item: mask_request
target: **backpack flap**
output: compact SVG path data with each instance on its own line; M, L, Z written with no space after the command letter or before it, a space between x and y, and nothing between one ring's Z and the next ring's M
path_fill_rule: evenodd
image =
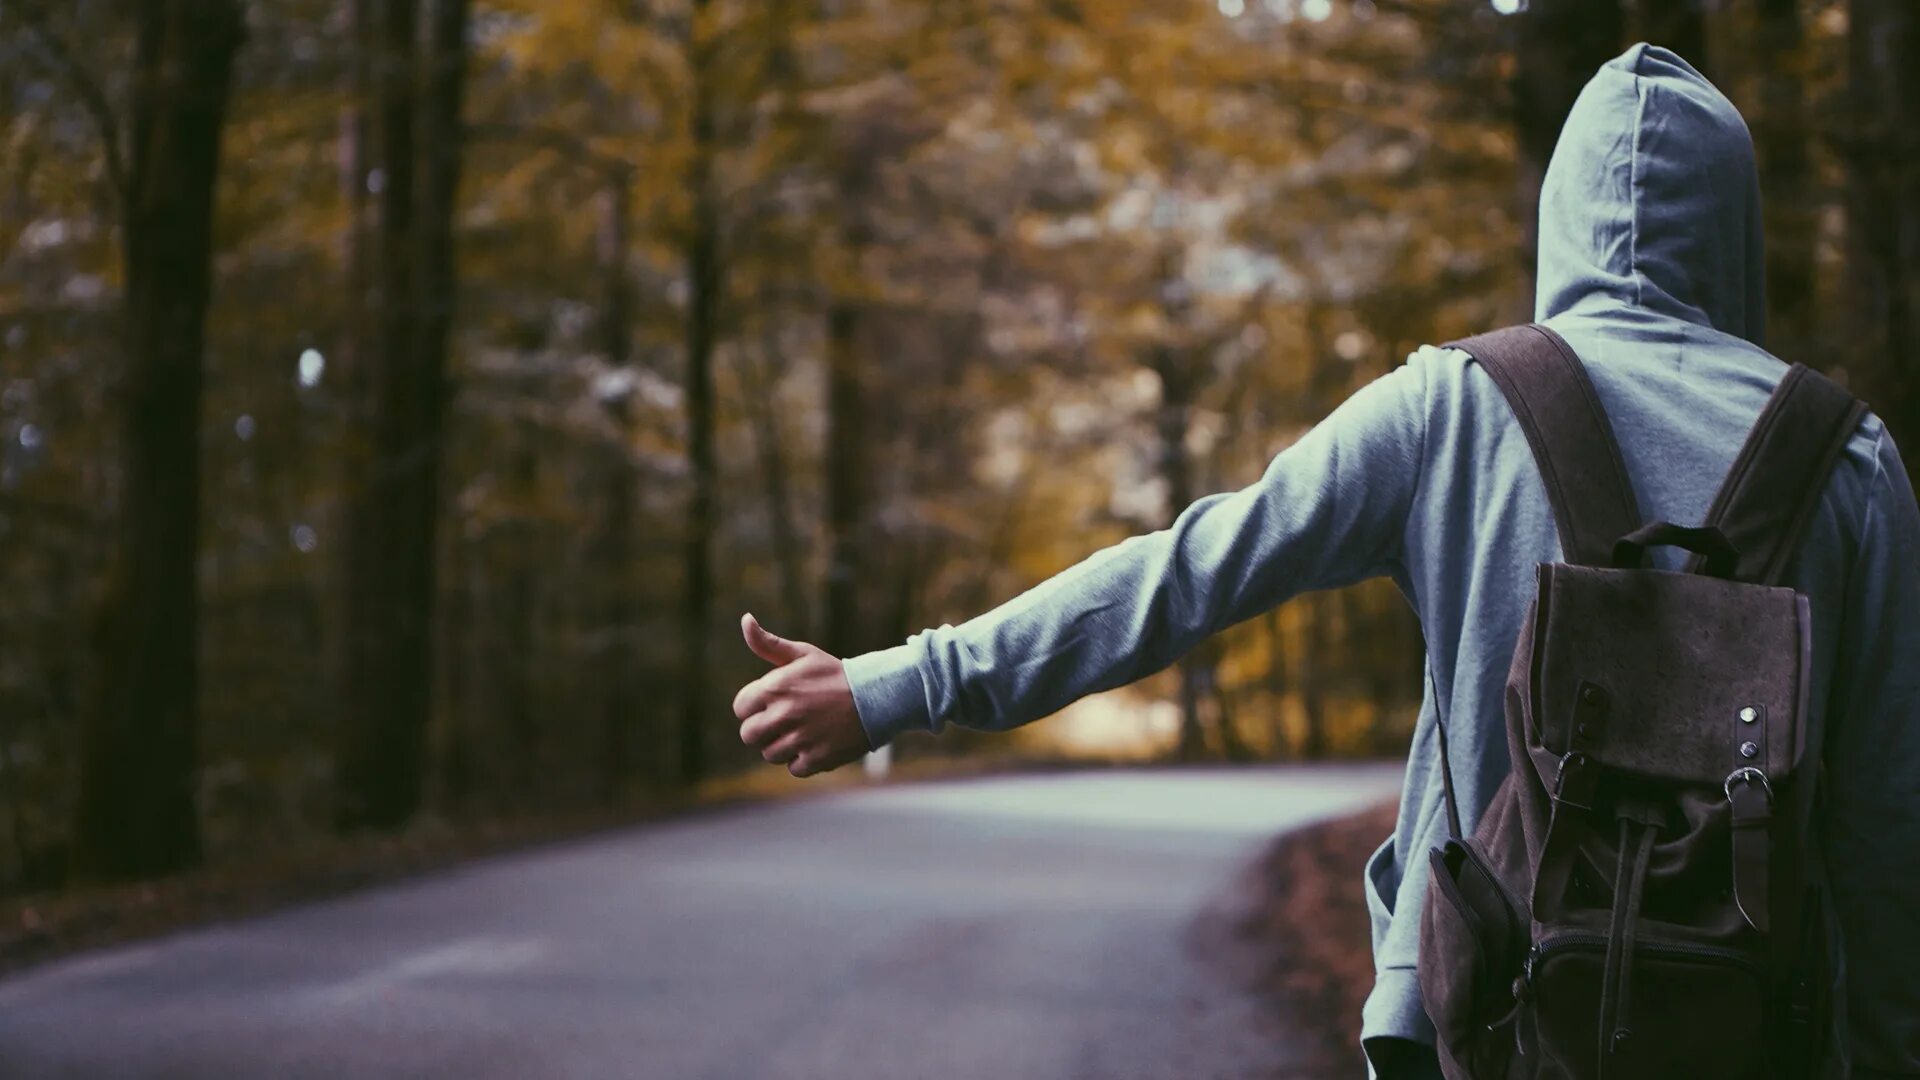
M1576 749L1601 770L1656 781L1721 789L1741 769L1755 769L1773 784L1795 774L1804 751L1806 704L1810 685L1811 627L1806 600L1792 589L1749 584L1693 574L1542 563L1533 661L1535 744L1553 765Z

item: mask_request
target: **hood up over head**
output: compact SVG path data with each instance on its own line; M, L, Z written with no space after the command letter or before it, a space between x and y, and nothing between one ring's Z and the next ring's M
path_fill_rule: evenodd
M1540 203L1536 320L1569 312L1629 308L1700 324L1762 345L1765 317L1761 214L1753 146L1748 129L1735 107L1701 74L1672 51L1638 43L1600 69L1581 92L1564 125L1544 179Z

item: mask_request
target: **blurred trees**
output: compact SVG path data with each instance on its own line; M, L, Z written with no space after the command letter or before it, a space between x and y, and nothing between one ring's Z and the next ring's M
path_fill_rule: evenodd
M1511 89L1519 151L1520 218L1526 230L1525 256L1531 269L1537 237L1538 193L1559 132L1577 96L1594 71L1620 51L1625 36L1626 13L1621 0L1530 0L1515 22L1514 67ZM1653 0L1654 7L1674 7L1676 3Z
M1421 345L1526 317L1534 188L1574 93L1633 33L1700 47L1753 124L1766 186L1775 341L1786 356L1844 365L1913 449L1912 292L1911 16L1899 4L1806 0L1663 5L1641 0L958 0L670 0L168 0L151 11L245 14L210 225L171 212L156 247L117 194L154 154L171 157L165 206L193 211L192 185L215 183L206 118L227 36L195 36L180 94L145 92L149 39L108 0L36 5L0 0L0 236L0 586L0 882L51 884L80 856L104 873L151 873L192 859L195 821L216 856L324 829L587 806L741 767L725 698L759 667L735 643L734 612L846 654L974 613L1109 542L1167 524L1192 497L1244 484L1337 402ZM1100 738L1144 733L1156 753L1235 758L1392 751L1406 736L1419 686L1419 627L1391 585L1316 595L1221 635L1166 675L1092 713ZM204 336L155 329L185 323L209 296Z
M1856 0L1849 6L1845 124L1842 144L1847 166L1848 268L1853 303L1845 308L1859 320L1855 329L1868 399L1899 440L1909 476L1920 475L1920 325L1920 133L1915 129L1914 102L1920 99L1920 8L1897 0Z

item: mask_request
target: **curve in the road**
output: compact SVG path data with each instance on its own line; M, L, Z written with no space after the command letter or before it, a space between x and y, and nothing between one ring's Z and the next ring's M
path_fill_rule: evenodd
M1186 927L1271 835L1391 797L1400 779L1397 766L1084 773L886 786L701 815L503 858L266 917L68 959L0 980L0 1077L293 1077L682 1077L700 1080L1170 1078L1286 1076L1288 1049L1256 999L1189 954Z

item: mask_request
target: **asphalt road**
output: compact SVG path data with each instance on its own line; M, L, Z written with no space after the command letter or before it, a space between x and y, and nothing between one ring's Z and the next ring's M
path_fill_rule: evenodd
M455 1077L464 1078L629 1077L731 1080L1256 1078L1288 1075L1282 1027L1194 946L1194 924L1272 834L1391 796L1398 769L1337 766L1310 770L1098 773L885 786L706 814L505 857L256 919L71 958L0 981L0 1077Z

